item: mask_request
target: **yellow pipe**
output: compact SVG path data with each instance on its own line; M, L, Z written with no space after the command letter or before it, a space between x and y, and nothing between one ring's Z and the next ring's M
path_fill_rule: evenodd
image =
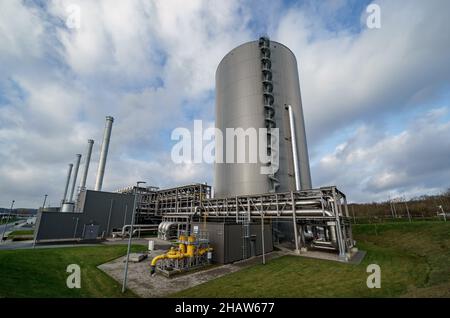
M203 249L199 249L198 253L200 256L204 254L213 250L212 248L201 248Z
M186 251L186 245L183 243L186 241L186 237L184 235L180 235L179 240L180 244L179 242L179 250L181 253L185 253Z
M177 255L172 255L167 258L171 259L180 259L184 258L183 254L175 254Z
M195 248L196 248L194 244L195 242L195 237L193 236L189 236L188 239L187 251L186 256L189 257L194 257L195 252Z
M172 247L167 253L159 255L153 258L151 262L151 268L150 273L153 274L155 273L155 269L157 262L161 261L159 260L170 258L168 259L180 258L179 256L179 252L177 251Z
M154 267L156 266L157 262L168 257L167 256L166 254L162 254L160 255L159 255L153 258L151 262L151 266Z
M185 257L193 257L195 253L195 245L191 245L191 244L187 246L187 251L185 255L187 256Z
M187 236L187 245L182 242L186 242L186 237L181 234L179 238L179 242L178 250L176 250L172 247L169 251L164 254L159 255L153 258L151 262L151 274L155 274L155 269L157 262L163 259L175 259L190 258L195 256L196 250L195 241L196 243L196 238L193 236ZM201 256L206 253L213 250L211 247L205 248L197 249L197 254ZM187 246L187 251L186 249Z

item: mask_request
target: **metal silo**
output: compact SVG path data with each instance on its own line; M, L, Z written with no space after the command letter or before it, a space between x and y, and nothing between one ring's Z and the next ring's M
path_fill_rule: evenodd
M311 180L307 146L296 57L285 45L264 38L243 44L230 51L221 61L216 72L216 128L223 132L223 147L216 141L216 148L222 148L224 163L216 162L215 169L215 193L216 197L288 191L311 188ZM274 174L261 174L262 163L226 163L227 154L230 150L225 147L227 139L226 128L241 128L245 130L249 128L272 128L279 128L279 170ZM268 146L270 149L270 139L276 137L268 134ZM247 154L249 147L247 142L244 146ZM295 138L290 138L293 130ZM237 146L235 141L234 149L236 153ZM269 153L276 150L268 149Z

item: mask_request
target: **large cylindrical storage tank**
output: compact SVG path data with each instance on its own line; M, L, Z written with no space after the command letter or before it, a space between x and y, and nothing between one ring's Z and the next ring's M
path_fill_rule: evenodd
M258 41L249 42L241 45L229 52L221 61L216 72L216 126L223 134L223 163L216 161L215 168L215 197L224 197L296 190L293 149L297 150L299 183L302 189L311 189L311 179L301 98L298 71L296 58L290 49L282 44L263 38ZM264 165L258 158L258 163L230 163L226 161L228 151L226 128L241 128L245 130L249 128L269 128L272 121L279 130L279 147L278 151L279 169L273 176L261 173L261 169ZM290 120L287 105L291 105L295 127L295 138L291 139ZM249 149L248 139L244 146L247 154ZM217 141L216 134L216 153L221 146ZM292 147L291 140L296 140L296 147ZM235 155L238 149L235 141L234 146Z

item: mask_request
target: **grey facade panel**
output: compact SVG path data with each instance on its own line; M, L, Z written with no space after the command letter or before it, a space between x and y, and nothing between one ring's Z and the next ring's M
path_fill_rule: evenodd
M52 212L40 211L38 213L38 217L36 225L35 238L37 240L68 239L76 238L76 219L80 213L74 213Z
M200 230L207 231L209 236L210 244L214 249L213 256L213 262L224 264L235 262L243 259L243 231L242 224L214 222L208 222L206 223L193 223L192 226L198 226ZM250 235L254 237L254 255L250 254L252 244L250 238L247 242L248 257L262 254L261 231L261 224L250 224ZM272 234L272 229L271 224L264 224L265 252L267 253L273 251Z
M209 222L207 223L193 223L192 226L198 226L200 230L208 232L210 242L210 246L214 249L212 256L212 260L214 263L218 263L222 264L225 263L225 251L223 247L225 238L226 237L224 229L224 223Z
M103 233L107 236L111 235L113 229L118 229L131 222L131 214L133 207L134 199L133 195L116 193L104 192L87 190L87 191L80 193L79 203L82 207L81 212L68 213L39 211L38 214L35 235L35 240L45 240L68 239L79 238L83 237L83 231L87 225L95 224L99 226L98 232L101 236Z
M243 253L242 249L243 243L243 234L242 225L238 224L230 224L226 226L226 241L225 248L226 254L225 263L235 262L243 259Z

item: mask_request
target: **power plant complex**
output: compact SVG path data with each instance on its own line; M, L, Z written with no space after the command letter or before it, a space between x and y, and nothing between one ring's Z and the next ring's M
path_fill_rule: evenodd
M107 117L94 190L88 189L86 183L94 141L88 140L85 155L76 154L74 163L69 166L60 207L39 209L34 240L39 242L72 240L79 241L105 239L114 236L124 237L154 231L160 239L172 241L173 246L169 251L154 258L151 263L151 270L163 273L187 270L213 262L226 264L270 252L277 246L287 248L298 254L309 251L334 252L342 262L350 260L355 249L348 212L346 196L334 186L312 188L309 159L296 58L289 48L266 37L240 45L224 56L216 71L216 128L223 132L224 138L220 142L216 136L216 155L214 189L204 183L189 184L166 189L138 184L113 192L102 191L114 119ZM243 151L246 158L252 155L251 142L233 143L225 132L228 128L262 131L258 137L263 139L263 149L258 150L270 160L263 161L236 160L237 152ZM82 165L81 181L77 187L77 175ZM231 143L234 148L224 147Z

